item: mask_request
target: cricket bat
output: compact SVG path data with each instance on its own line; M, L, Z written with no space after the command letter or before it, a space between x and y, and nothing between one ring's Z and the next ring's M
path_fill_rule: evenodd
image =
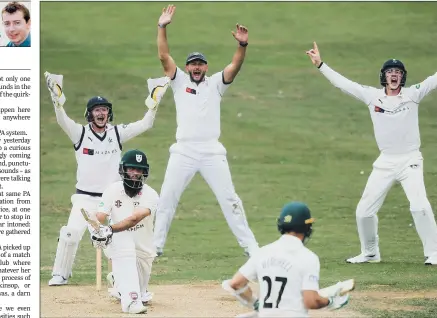
M329 297L334 296L335 292L337 291L340 286L341 290L340 295L344 295L351 291L355 289L355 281L354 279L350 279L348 280L342 281L337 283L337 284L329 286L318 291L319 295L326 298Z
M81 207L81 212L85 220L97 231L99 231L100 227L100 223L96 220L91 219L88 212L82 208Z

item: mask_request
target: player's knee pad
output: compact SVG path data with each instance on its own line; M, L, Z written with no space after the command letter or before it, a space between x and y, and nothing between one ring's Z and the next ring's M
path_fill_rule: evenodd
M68 279L71 274L72 269L75 257L80 239L79 231L75 229L64 226L60 229L60 234L58 240L58 244L54 266L52 275L57 275L61 276L65 279Z

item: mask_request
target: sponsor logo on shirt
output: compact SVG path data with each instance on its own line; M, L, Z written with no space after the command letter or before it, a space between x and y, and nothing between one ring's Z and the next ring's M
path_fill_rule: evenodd
M319 278L318 277L314 275L310 275L309 277L309 281L314 282L318 282L319 280Z
M136 231L144 227L144 224L138 224L128 229L127 231Z
M90 155L94 155L94 149L84 148L83 149L83 154Z
M374 105L374 111L378 113L384 113L390 115L394 115L401 112L406 111L408 111L410 108L407 106L399 107L393 110L387 110L380 107L381 106ZM403 103L399 106L401 106L406 103Z
M87 148L83 148L83 154L90 155L105 155L117 153L118 151L117 149L101 151Z
M186 92L192 94L196 95L196 90L188 87L186 88Z

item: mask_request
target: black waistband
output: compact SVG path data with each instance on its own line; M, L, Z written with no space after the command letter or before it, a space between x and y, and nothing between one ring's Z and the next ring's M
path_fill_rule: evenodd
M102 195L102 193L98 193L83 191L79 189L76 189L76 194L82 194L91 196L96 197L101 197Z

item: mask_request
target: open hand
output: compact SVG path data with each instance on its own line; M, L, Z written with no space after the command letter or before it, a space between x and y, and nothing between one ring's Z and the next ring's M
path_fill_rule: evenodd
M163 8L162 13L158 21L158 24L165 26L171 23L172 18L175 12L176 8L174 5L168 5L167 8Z
M315 66L319 67L321 63L321 58L319 50L317 45L316 42L313 42L313 49L306 51L306 53L310 58L312 62Z
M236 24L236 32L232 31L232 34L237 41L244 43L248 42L248 30L246 27L239 24Z

